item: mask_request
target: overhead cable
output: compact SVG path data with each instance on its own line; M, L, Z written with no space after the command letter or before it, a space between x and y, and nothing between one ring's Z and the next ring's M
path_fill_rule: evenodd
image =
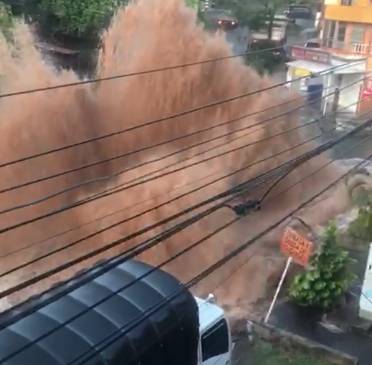
M261 232L242 245L233 250L227 255L210 266L185 284L185 287L190 289L196 285L221 267L244 251L257 241L265 236L272 231L277 228L292 216L335 186L356 168L366 162L363 161L343 175L335 180L319 192L311 197ZM80 365L85 363L97 354L101 352L131 331L156 313L168 303L178 297L184 289L175 291L175 293L162 300L156 305L151 307L131 321L118 329L111 335L100 341L101 346L97 344L92 348L86 351L77 358L70 362L68 365ZM118 293L125 289L125 286L117 290ZM96 307L101 301L90 307ZM371 154L367 159L370 160L372 156ZM32 343L25 346L32 346ZM53 333L54 329L50 331Z
M372 119L369 120L356 127L352 130L335 139L331 140L296 158L286 162L280 166L273 169L243 183L239 184L233 188L186 209L174 216L177 218L194 210L229 196L233 199L238 195L245 193L248 189L252 187L252 183L261 184L265 183L272 178L296 167L314 157L326 151L345 140L347 138L359 132L372 125ZM98 255L140 234L145 233L140 231L134 234L112 242L108 245L101 247L78 258L68 261L61 265L38 275L9 289L5 290L0 293L0 298L21 290L37 282ZM125 255L121 254L119 256L125 256L125 260L132 258L155 246L163 240L184 229L189 225L221 208L227 206L222 204L222 207L215 206L210 208L205 211L194 216L189 219L186 226L185 223L179 224L160 235L161 238L147 240L147 241L128 250ZM161 224L167 224L170 218L166 218ZM106 265L105 270L110 265Z
M110 180L122 174L147 165L153 163L161 161L165 159L190 150L203 145L234 134L257 126L259 127L270 121L280 118L291 113L312 105L330 96L335 95L336 90L308 103L303 104L284 112L250 125L201 141L156 158L139 163L135 165L119 171L114 174L92 179L73 185L35 201L32 204L36 204L82 187L97 183L102 183ZM293 99L261 110L243 115L237 118L231 119L213 126L162 142L156 144L151 146L147 146L130 152L92 163L40 178L35 179L9 187L0 190L0 194L8 192L52 179L73 172L77 172L89 167L93 167L105 163L156 147L158 147L188 137L196 135L203 132L209 131L227 124L232 124L247 118L295 101L298 99ZM350 87L366 79L362 78L339 89L341 91ZM27 207L30 203L23 203L11 210ZM226 143L223 143L214 148L222 147ZM193 158L203 153L203 151L197 155L192 157ZM8 210L2 210L3 214ZM184 162L185 160L179 162ZM240 139L241 137L236 138Z
M48 91L85 85L98 83L132 77L174 70L181 69L193 66L217 62L227 60L249 55L255 55L277 50L283 49L283 46L266 48L232 55L213 58L202 60L176 65L141 71L119 74L105 77L88 79L74 82L61 84L18 91L11 92L0 94L0 99Z
M267 87L245 93L209 103L193 108L176 113L167 116L152 120L130 127L99 136L80 141L70 144L50 149L42 152L27 156L22 157L11 161L0 163L0 168L12 165L17 163L27 161L39 157L62 151L90 143L120 135L142 128L157 124L162 122L171 120L203 110L222 105L247 97L259 94L263 92L272 90L281 86L284 86L297 81L307 78L307 76L303 76L289 81L286 81L268 86ZM336 69L339 69L345 67L350 67L350 65L362 62L360 61L353 61L348 63L333 66L325 70L318 73L320 75L329 73Z
M356 166L340 177L316 194L302 203L296 208L242 245L241 245L203 271L185 284L186 289L194 286L251 246L254 243L282 224L294 214L302 209L311 202L339 183L343 179L353 170L358 166ZM182 293L179 288L175 293L162 300L142 313L131 321L120 328L94 346L94 348L86 351L69 363L71 365L76 363L81 364L85 363L97 354L112 344L158 311L170 301L174 299ZM143 278L141 276L126 284L82 311L70 318L66 321L49 330L32 341L22 346L11 354L3 358L2 361L5 362L16 355L39 342L65 326L79 318L84 314L102 304L110 298L116 295ZM239 218L235 218L224 225L204 238L202 242L221 231ZM146 276L158 269L152 267L149 271L142 275ZM179 257L180 252L174 256ZM368 159L372 158L371 154ZM364 161L359 164L366 163Z

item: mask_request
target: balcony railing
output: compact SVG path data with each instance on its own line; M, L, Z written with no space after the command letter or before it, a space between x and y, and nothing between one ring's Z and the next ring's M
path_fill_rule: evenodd
M342 42L337 40L331 39L327 39L323 41L323 47L328 48L334 52L343 54L354 55L368 56L372 56L372 43L352 42Z
M353 53L364 55L370 55L372 54L371 50L371 44L369 43L363 43L355 42L351 44Z

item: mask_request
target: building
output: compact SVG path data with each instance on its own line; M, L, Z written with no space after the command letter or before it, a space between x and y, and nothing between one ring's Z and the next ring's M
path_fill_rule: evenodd
M294 77L308 73L321 72L324 85L325 93L329 93L331 88L340 88L339 108L354 113L363 111L365 104L364 97L372 87L372 82L366 79L366 71L372 70L372 0L325 0L319 38L320 49L301 49L301 47L294 47L291 52L292 61L288 63L288 78ZM304 83L299 88L305 89ZM325 104L330 103L327 99Z

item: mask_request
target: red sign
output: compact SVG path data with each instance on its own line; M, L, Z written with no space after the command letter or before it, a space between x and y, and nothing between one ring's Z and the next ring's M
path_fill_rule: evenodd
M287 256L292 257L295 262L303 266L307 266L313 250L313 243L302 236L293 229L288 227L285 231L282 238L281 243L281 252Z
M364 89L362 94L362 98L364 99L368 99L372 97L372 88L366 88L368 89Z
M331 60L330 54L328 52L316 49L296 46L292 46L291 49L291 57L295 59L312 61L313 62L323 63L326 64L330 64Z

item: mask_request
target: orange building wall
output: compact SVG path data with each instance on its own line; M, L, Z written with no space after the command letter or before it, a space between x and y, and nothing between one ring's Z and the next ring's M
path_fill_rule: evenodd
M332 5L326 5L325 10L325 19L332 20L344 21L360 23L367 23L372 24L372 3L369 2L369 0L359 0L358 4L350 6Z

